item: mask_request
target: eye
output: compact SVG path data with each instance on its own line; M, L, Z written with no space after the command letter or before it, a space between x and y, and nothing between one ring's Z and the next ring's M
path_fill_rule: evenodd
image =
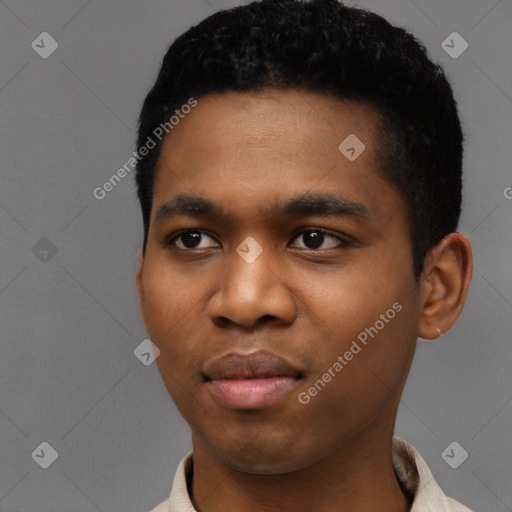
M330 249L342 246L348 246L351 244L340 237L330 234L323 230L318 228L312 228L303 230L296 235L292 240L299 240L302 238L303 242L303 246L298 248L309 249ZM326 240L330 242L327 247L323 246Z
M216 246L216 244L212 245L204 244L205 237L206 237L213 241L213 238L203 231L195 229L188 229L172 236L164 242L164 246L175 246L182 250L197 249L202 249Z

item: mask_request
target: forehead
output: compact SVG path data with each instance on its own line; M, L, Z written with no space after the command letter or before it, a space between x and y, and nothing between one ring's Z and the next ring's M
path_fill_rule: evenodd
M300 148L305 155L306 150L318 152L326 145L337 150L338 145L348 134L358 135L371 149L378 141L380 116L374 108L364 103L336 98L323 94L297 89L277 89L267 88L260 91L236 92L206 95L198 100L198 105L175 126L165 139L162 150L174 151L184 144L188 149L191 142L196 149L202 151L196 155L202 157L205 150L217 155L216 148L221 149L224 143L229 145L230 149L263 149L281 145L281 151L297 152ZM187 156L193 159L196 153Z
M158 164L154 193L153 209L179 193L200 195L234 205L240 203L235 200L242 194L250 201L258 203L284 196L298 195L314 190L338 190L354 200L367 203L370 210L387 199L395 202L398 198L376 171L381 164L379 131L380 119L378 112L368 105L301 90L283 90L267 89L257 92L215 94L199 98L197 106L174 127L164 139ZM380 215L385 214L386 206L382 205Z

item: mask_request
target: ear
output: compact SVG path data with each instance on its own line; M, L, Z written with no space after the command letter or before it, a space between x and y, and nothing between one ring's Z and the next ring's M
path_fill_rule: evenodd
M135 278L135 285L137 293L140 314L143 322L146 326L146 321L144 313L144 294L142 284L142 279L143 259L142 248L139 248L136 253L137 268Z
M469 240L460 233L450 233L440 243L430 250L425 260L424 268L420 280L420 317L418 327L418 336L425 339L436 339L449 330L459 316L465 303L472 275L473 265L472 250Z

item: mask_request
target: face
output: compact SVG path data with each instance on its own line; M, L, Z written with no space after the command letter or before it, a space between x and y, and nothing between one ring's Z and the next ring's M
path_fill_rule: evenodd
M205 96L166 136L159 159L146 254L136 280L142 318L152 341L162 351L156 362L168 391L193 432L193 439L220 461L245 472L275 474L297 470L316 463L369 432L391 432L400 396L411 363L417 334L418 296L413 275L411 249L405 205L397 192L379 177L378 114L368 106L306 92L267 90L256 93L233 93Z

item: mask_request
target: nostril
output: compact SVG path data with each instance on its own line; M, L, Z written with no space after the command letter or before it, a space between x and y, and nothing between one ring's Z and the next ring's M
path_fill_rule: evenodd
M224 328L228 327L231 323L230 319L224 316L218 316L212 319L212 320L214 324L218 327L220 327Z

